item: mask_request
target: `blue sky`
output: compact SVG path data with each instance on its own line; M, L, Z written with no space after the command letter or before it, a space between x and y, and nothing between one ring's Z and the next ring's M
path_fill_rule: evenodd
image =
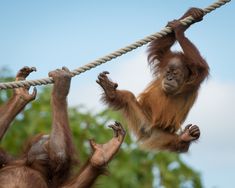
M167 0L163 1L151 0L142 1L138 0L120 1L109 0L95 1L88 0L66 1L59 0L21 1L6 0L0 2L0 66L6 65L15 72L24 65L37 67L38 71L30 76L31 80L46 77L49 71L63 66L74 69L153 33L160 31L169 21L179 17L190 7L206 7L214 2L213 0L196 1L192 0ZM235 119L233 114L235 101L235 64L234 60L235 28L234 1L205 16L203 21L192 26L186 34L199 49L210 65L211 71L210 78L203 86L197 103L190 114L186 122L196 123L201 127L203 132L201 141L193 146L189 154L183 156L188 163L202 173L205 187L231 187L231 181L235 176L234 171L235 167L234 134ZM146 60L146 46L99 67L73 79L69 102L70 106L82 103L94 110L105 107L99 101L101 91L95 82L98 73L104 70L110 71L112 79L119 83L120 87L131 90L137 95L151 79Z

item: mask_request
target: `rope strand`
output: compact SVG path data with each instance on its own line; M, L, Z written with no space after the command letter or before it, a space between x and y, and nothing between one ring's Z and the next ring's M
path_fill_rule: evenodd
M127 46L111 53L110 54L96 60L76 69L72 71L71 71L73 75L74 76L78 75L95 67L105 63L125 54L142 46L154 40L162 37L172 32L172 29L169 27L165 27L165 28L161 30L161 31L146 37L145 38L133 43L133 44ZM50 78L46 78L35 80L15 81L14 82L0 83L0 90L7 89L11 89L21 87L26 87L40 85L44 85L51 84L53 83L53 79L49 77ZM205 14L207 14L214 10L231 1L232 0L218 0L220 1L214 3L208 7L204 9L203 10ZM185 25L190 25L193 21L194 20L192 16L190 16L181 20L181 23Z

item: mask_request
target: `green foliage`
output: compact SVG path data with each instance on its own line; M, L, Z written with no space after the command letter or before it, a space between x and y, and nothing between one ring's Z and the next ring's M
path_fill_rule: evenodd
M188 166L181 160L180 155L166 152L153 153L140 150L129 134L128 133L119 152L109 165L109 175L100 177L95 187L99 188L106 187L118 188L123 187L148 188L153 187L157 188L161 187L170 188L198 188L202 187L199 173ZM12 154L16 155L20 153L26 141L31 137L39 133L49 133L51 122L50 91L50 87L44 87L39 93L37 99L26 107L26 109L19 115L17 117L1 143L2 147L4 148ZM94 139L99 143L104 143L112 137L112 131L106 126L115 121L120 121L125 125L119 113L106 110L96 114L90 112L81 106L69 108L70 125L73 133L73 139L79 154L79 158L82 164L89 158L90 154L89 139ZM1 91L0 96L0 104L10 97L10 90L6 91ZM4 77L0 81L9 81L10 78Z

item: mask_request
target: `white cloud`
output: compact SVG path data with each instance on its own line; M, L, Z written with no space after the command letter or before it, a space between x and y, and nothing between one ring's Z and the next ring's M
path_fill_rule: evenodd
M231 84L227 84L222 82L217 82L213 80L210 80L206 83L205 83L201 89L199 97L195 105L187 118L186 122L190 123L194 123L199 125L201 129L202 135L199 142L191 146L191 150L189 154L184 156L184 158L187 162L198 170L202 172L206 187L210 187L214 186L223 187L223 182L230 182L234 175L233 171L235 167L235 135L234 137L235 129L235 116L234 112L235 96L235 86ZM212 178L214 177L221 177L219 178Z
M116 80L118 84L121 89L126 89L131 91L136 95L138 95L146 86L151 80L151 75L149 69L147 66L146 54L142 52L142 53L137 54L137 56L125 61L119 68L115 69L115 72L114 72L109 76L112 77L115 82Z

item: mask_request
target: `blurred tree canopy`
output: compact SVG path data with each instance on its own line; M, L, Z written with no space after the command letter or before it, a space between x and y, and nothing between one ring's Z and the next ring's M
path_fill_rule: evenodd
M131 136L127 134L125 141L116 157L111 162L108 168L109 174L106 176L101 176L94 187L101 188L105 187L120 188L132 187L139 188L198 188L203 187L200 178L200 174L186 164L181 159L180 155L167 152L162 152L154 153L141 151L133 140ZM51 87L42 87L37 95L37 99L27 106L23 112L19 114L2 141L0 146L15 156L20 155L28 139L39 133L49 133L50 130L51 120L50 95ZM69 110L70 126L73 133L73 139L76 146L80 162L83 165L90 155L89 139L94 139L99 143L105 142L112 137L112 131L106 126L115 121L119 121L126 125L118 113L109 110L105 110L95 114L81 106L76 107L70 107ZM4 68L0 69L0 82L12 81L13 79L10 71ZM11 95L11 90L2 90L0 93L0 104L4 103ZM74 168L77 172L80 166Z

